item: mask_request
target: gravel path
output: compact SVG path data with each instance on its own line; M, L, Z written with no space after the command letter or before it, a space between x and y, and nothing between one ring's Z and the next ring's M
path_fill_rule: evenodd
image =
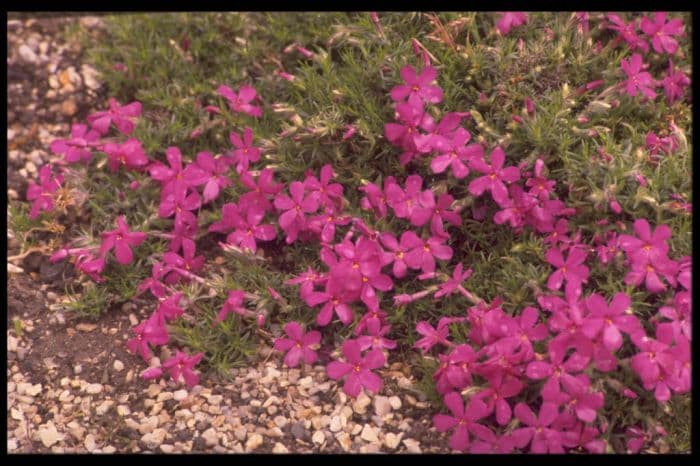
M265 359L257 367L233 370L228 381L217 381L205 373L202 384L188 391L168 381L150 385L137 377L144 363L124 349L130 328L147 316L147 312L128 302L120 312L108 312L96 323L72 321L60 311L63 286L47 275L46 256L34 253L8 263L8 318L7 322L8 362L7 447L9 453L59 453L196 452L315 453L447 452L446 439L430 427L434 410L415 389L409 369L398 362L383 371L385 386L380 395L349 399L335 382L327 379L323 366L289 369L281 367L281 356L263 347L260 353ZM51 160L46 148L52 139L68 135L70 123L83 120L90 111L103 106L106 98L94 68L80 62L82 52L78 44L61 42L56 35L67 21L78 21L81 26L97 34L102 26L100 18L9 20L8 30L8 197L13 200L25 198L27 179L35 178L41 165ZM8 230L8 257L20 253L17 238Z

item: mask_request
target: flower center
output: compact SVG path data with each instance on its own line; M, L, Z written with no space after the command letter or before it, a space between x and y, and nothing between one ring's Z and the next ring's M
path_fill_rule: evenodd
M495 172L488 175L488 178L492 180L496 179L497 176Z
M355 372L359 373L361 369L359 364L357 365L355 365L353 369Z
M395 254L398 259L403 259L404 255L405 254L401 251L399 251Z
M414 92L418 92L420 89L417 85L413 85L415 86L412 86L411 90Z
M429 252L430 250L430 246L426 244L426 245L423 246L424 251Z
M354 261L352 265L353 270L354 269L358 269L359 267L360 266L358 261Z

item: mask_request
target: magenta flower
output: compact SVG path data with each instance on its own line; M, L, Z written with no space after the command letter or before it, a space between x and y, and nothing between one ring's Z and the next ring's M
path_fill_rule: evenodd
M276 236L276 232L274 226L269 224L261 225L260 224L264 217L264 212L255 205L248 207L245 217L241 216L233 218L234 223L236 230L227 236L226 243L233 244L243 249L247 249L254 253L257 249L256 239L263 241L272 241Z
M131 353L140 354L144 361L148 363L152 355L149 344L156 345L161 345L166 344L169 340L169 336L162 315L155 313L150 316L148 320L143 321L138 325L132 329L135 337L127 341L126 346Z
M649 263L656 263L665 259L668 252L668 245L666 242L671 236L671 229L666 225L658 225L653 234L651 232L650 226L646 219L637 219L634 223L634 230L637 236L624 235L620 235L618 241L621 248L625 251L632 262L642 265Z
M581 284L586 283L589 275L589 268L583 264L586 258L587 254L581 247L570 247L566 261L564 259L561 250L555 248L551 248L546 251L545 255L546 261L558 269L548 278L547 287L551 290L558 290L564 281L567 281L566 290L572 289L575 294L580 294L581 290Z
M667 12L655 12L652 20L647 17L643 17L640 23L640 27L645 34L651 38L652 46L655 51L660 54L665 52L674 55L678 48L678 44L673 36L679 36L683 35L683 22L679 17L666 22Z
M88 162L92 158L91 148L98 147L100 135L97 131L91 130L88 131L87 125L79 124L73 124L71 128L71 139L58 139L52 142L50 146L51 151L55 154L64 154L64 160L69 163Z
M439 298L451 295L461 287L462 282L466 281L472 274L472 269L470 268L464 271L462 263L459 263L454 269L451 277L440 286L438 291L434 295L435 298Z
M243 304L245 293L243 290L230 290L226 299L216 318L216 322L223 322L229 313L233 312L240 315L245 315L246 309Z
M253 87L245 85L240 87L238 94L235 93L229 86L221 85L217 90L218 94L226 98L232 111L245 113L249 115L257 118L262 116L262 108L250 103L256 100L257 94Z
M385 338L385 335L390 331L391 327L387 325L382 326L380 321L377 319L373 319L366 324L367 335L362 335L357 338L357 341L361 351L364 351L371 348L374 349L386 349L390 350L396 348L396 342L392 340Z
M524 12L503 12L498 20L496 26L498 30L501 35L507 35L511 29L511 28L519 26L527 23L528 19L528 14Z
M568 220L561 218L556 222L554 227L550 232L544 239L543 242L553 247L557 247L557 243L562 243L561 249L563 250L571 241L571 240L567 235L569 229L568 226Z
M268 168L261 170L256 183L249 172L245 171L240 174L240 182L250 191L241 195L238 202L242 204L249 204L256 203L265 211L271 210L272 206L269 198L279 193L283 186L282 184L273 181L274 172Z
M219 195L222 189L232 185L232 181L227 175L229 167L229 163L225 157L214 157L208 152L199 152L196 157L196 165L205 173L207 179L203 191L203 203L207 203L216 199Z
M251 127L245 127L242 140L238 133L232 132L229 135L230 142L237 148L232 153L234 157L233 158L236 164L236 171L240 173L247 171L250 163L259 161L261 154L261 150L253 145L253 133Z
M673 339L673 334L670 329L657 327L656 339L648 337L642 332L632 335L632 341L640 351L630 358L630 367L641 377L645 390L654 390L656 399L661 402L669 401L671 394L668 380L673 376L671 371L675 368L676 357L670 349L670 344Z
M352 300L351 293L346 290L338 280L327 280L324 292L312 292L303 298L307 305L312 307L322 303L325 303L317 316L316 322L318 326L326 326L331 320L334 312L344 325L348 325L353 319L353 313L352 308L348 305Z
M589 338L594 339L601 331L604 347L611 351L617 351L622 345L622 338L621 331L629 335L643 330L637 317L626 312L631 307L631 299L624 293L619 292L614 296L609 306L603 297L596 293L592 294L584 301L589 311L589 316L582 327L581 331Z
M400 241L399 243L393 234L388 232L383 233L380 237L380 241L387 249L393 253L390 257L393 264L392 274L397 278L403 278L406 274L407 268L407 264L405 261L405 256L408 251L422 245L421 239L413 232L409 230L402 233Z
M681 69L675 70L671 59L669 59L669 67L661 83L668 102L671 105L683 97L684 89L685 88L690 86L691 82L687 75Z
M120 144L116 143L106 143L102 149L107 155L108 159L108 166L111 172L116 172L119 167L125 167L129 169L139 169L146 166L149 161L140 143L137 139L131 138Z
M39 172L39 183L31 181L27 191L27 200L32 201L32 207L29 214L29 218L33 220L37 218L41 212L45 212L52 211L55 206L54 201L56 194L64 180L63 175L59 174L53 177L51 164L43 165Z
M621 67L627 76L627 80L620 84L625 90L628 95L632 96L636 96L638 91L645 95L648 99L654 99L656 94L653 88L656 87L656 83L651 74L643 70L644 68L641 54L634 54L630 59L621 61Z
M496 147L490 154L491 166L487 165L482 158L471 159L470 164L471 168L487 175L475 179L470 182L468 188L469 192L473 195L478 196L482 195L485 190L489 190L493 198L499 205L508 198L508 192L504 182L511 183L518 180L521 177L518 168L513 166L502 168L506 155L500 147Z
M104 271L105 264L105 260L104 256L97 257L97 258L90 255L80 255L76 261L75 267L79 270L89 276L93 280L98 283L105 282L104 278L99 275Z
M318 356L316 352L313 348L318 346L322 337L319 331L312 331L304 333L300 325L296 322L290 322L285 325L284 330L286 334L289 338L277 338L274 343L274 349L282 352L287 351L283 363L289 367L297 367L302 360L307 364L312 364L317 360Z
M176 349L176 355L163 362L162 367L168 371L172 379L176 381L180 381L180 376L182 376L187 386L191 388L198 384L199 380L199 376L193 371L194 366L200 362L205 353L199 352L191 356L187 356L187 354Z
M197 217L190 211L199 209L201 205L201 199L197 191L193 191L187 194L187 189L178 189L166 195L161 200L159 207L158 213L161 218L168 218L175 214L175 224L197 224Z
M544 169L544 163L542 159L537 159L534 168L534 176L527 179L525 185L531 189L527 193L535 196L542 200L547 200L554 189L556 182L553 180L546 179L542 174L542 170Z
M691 319L690 304L691 298L689 292L680 291L674 295L673 303L662 307L658 309L659 316L669 319L670 322L663 322L658 324L659 327L666 326L671 329L671 332L676 340L682 335L691 340Z
M305 213L314 213L318 208L318 198L311 195L305 195L305 189L302 182L295 181L290 184L289 191L292 197L282 194L278 194L274 200L274 204L277 209L284 212L279 216L279 226L285 231L287 244L293 243L296 239L300 231L306 228L306 222Z
M131 232L127 224L123 215L117 217L117 229L102 233L102 243L100 249L100 255L104 255L113 248L115 249L115 256L118 262L123 265L131 263L133 259L133 254L130 248L140 245L146 238L146 233L140 232Z
M576 383L571 383L570 379L564 377L561 381L566 393L560 399L569 409L573 411L578 419L585 422L590 423L594 422L597 416L597 411L603 407L604 403L604 396L602 392L593 392L591 386L589 378L584 373L576 377Z
M607 27L610 29L618 31L619 35L617 41L623 40L627 43L631 50L640 49L646 53L649 49L648 44L644 39L637 35L637 21L633 20L627 23L615 14L608 14L607 18L610 23Z
M439 344L446 346L450 346L450 342L447 339L449 335L449 328L447 325L443 326L438 325L437 329L433 328L427 321L419 321L416 326L416 331L424 337L414 343L413 348L422 350L425 355L434 345Z
M589 358L583 356L576 351L565 360L566 353L558 349L556 344L551 343L555 340L551 340L548 346L550 363L543 360L536 360L531 362L527 365L526 372L527 377L534 380L547 379L542 389L542 396L548 399L555 399L561 391L561 384L565 378L572 386L581 383L573 374L582 372L588 366Z
M360 204L363 209L368 210L373 209L377 218L385 218L387 211L387 198L385 193L390 185L397 184L393 176L389 176L384 179L383 190L373 183L369 183L364 186L358 188L358 190L364 192L365 196L360 200Z
M465 406L461 395L456 392L450 392L444 396L444 403L453 415L439 414L433 416L433 424L438 432L445 432L449 430L454 429L449 441L450 447L455 450L466 451L469 447L469 432L477 422L475 422L486 416L486 406L479 398L471 398Z
M436 202L432 191L428 189L421 194L419 201L422 208L415 209L411 217L411 223L416 226L423 225L429 218L431 227L431 233L435 236L449 237L444 228L443 221L446 221L454 226L461 226L461 216L451 208L454 198L450 195L446 193L440 194Z
M510 405L505 399L511 398L519 394L525 386L518 378L511 376L505 376L498 374L490 378L488 386L473 396L485 402L487 410L485 415L490 415L494 410L497 423L502 426L507 425L510 421L512 417L512 411Z
M487 454L491 453L498 454L508 454L512 452L514 448L514 444L510 434L503 434L499 437L489 428L480 424L473 424L470 431L474 437L471 444L470 453L479 454Z
M330 243L334 240L337 225L343 226L347 225L351 222L351 218L347 216L338 216L333 209L327 209L323 214L311 218L308 223L309 230L319 234L320 240L325 243Z
M165 298L167 291L166 287L161 283L161 279L171 270L169 268L164 266L162 262L155 262L152 267L152 275L141 282L138 287L138 291L141 292L148 290L157 298Z
M436 104L443 100L443 91L439 86L431 85L435 80L437 76L437 70L430 65L422 69L418 75L410 65L405 65L400 72L402 78L406 84L395 86L390 93L392 100L399 102L414 96L420 98L423 102Z
M329 209L340 209L342 205L343 193L343 188L341 184L337 183L329 183L335 176L332 168L330 164L326 164L321 168L319 180L314 176L307 176L304 181L304 185L311 195L317 197L321 205Z
M515 415L521 423L528 427L516 428L511 434L515 446L522 449L530 444L530 453L565 453L562 444L562 436L560 432L550 427L557 417L558 413L557 404L546 402L541 405L538 418L537 418L528 405L521 402L516 405L514 411Z
M127 135L131 134L135 128L134 120L141 115L142 107L141 103L136 101L130 103L122 106L113 98L110 98L108 102L109 106L109 110L95 112L86 118L91 127L96 130L102 135L107 133L111 123L114 123L120 133Z
M189 164L183 171L181 151L176 147L170 147L166 149L166 155L170 168L159 162L154 163L147 168L151 177L161 183L162 187L161 198L169 194L205 183L208 178L206 173L195 165Z
M171 295L161 300L157 309L156 308L156 313L160 314L166 322L175 319L180 316L184 313L184 309L180 308L179 304L183 296L183 293L179 292Z
M638 286L644 281L647 290L652 293L658 293L663 291L667 288L660 279L660 275L664 276L671 286L676 287L675 275L677 274L678 266L676 262L665 257L661 257L653 263L632 262L630 272L626 275L624 280L625 284Z
M374 393L378 392L382 387L382 382L380 377L370 371L383 367L386 361L385 357L381 350L377 349L370 350L363 358L359 346L356 340L347 340L342 344L342 349L346 362L336 360L329 363L327 367L327 373L329 378L338 380L347 375L343 388L344 392L350 396L357 397L363 387L367 390Z
M202 269L205 259L203 255L195 256L196 252L194 242L183 242L183 255L181 256L171 251L165 252L163 256L165 264L173 268L173 272L166 276L164 281L169 284L174 284L181 280L183 276L191 273L195 273Z
M324 279L320 274L309 267L308 266L306 271L295 277L287 280L284 283L288 285L300 284L300 297L305 300L314 290L314 285L323 283Z
M425 273L433 272L435 269L435 258L442 260L448 260L452 257L453 249L443 243L447 240L443 237L432 236L419 245L408 251L405 257L406 264L413 269L420 269Z

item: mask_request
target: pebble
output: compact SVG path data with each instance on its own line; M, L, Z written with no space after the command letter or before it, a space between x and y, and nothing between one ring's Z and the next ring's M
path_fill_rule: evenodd
M50 421L46 426L38 431L38 435L40 440L44 446L48 448L64 438L64 435L60 434L56 429L55 425Z
M187 398L188 394L187 390L182 389L175 391L173 394L173 399L177 401L181 401Z
M93 452L97 447L95 436L92 434L88 434L85 438L84 443L83 443L85 447L88 452Z
M422 453L420 446L420 442L414 439L406 439L402 441L404 442L403 443L406 447L408 452L411 453Z
M123 362L119 360L115 360L113 364L113 367L116 372L121 372L124 368L124 364Z
M292 425L291 430L292 435L297 439L302 439L308 435L303 421L298 421Z
M361 414L365 413L367 408L371 402L371 400L363 391L352 404L352 408L356 413Z
M276 416L273 420L274 424L281 429L283 428L287 425L288 421L286 417L279 415L281 416Z
M272 453L289 453L289 450L282 444L278 442L273 446Z
M375 412L378 416L383 417L387 414L391 412L392 407L390 402L388 398L384 396L376 396L374 400L374 404Z
M103 448L102 451L103 453L112 454L116 452L116 447L110 445Z
M92 394L92 395L101 393L103 390L103 385L98 383L94 383L86 386L85 391L88 394Z
M365 424L362 430L361 434L361 438L366 441L369 442L377 442L378 440L377 432L375 428L371 427L369 424Z
M392 396L389 398L389 402L391 406L394 410L397 410L401 408L402 404L401 399L397 396Z
M26 394L33 397L41 393L42 389L42 385L40 384L34 384L36 385L31 385L27 388L26 389Z
M320 445L325 441L325 437L322 431L318 430L316 431L315 431L312 437L312 442L316 444Z
M399 445L402 438L404 434L403 432L397 435L392 432L390 432L385 435L384 439L384 443L387 448L392 449L396 449Z
M169 444L161 444L160 446L160 450L164 453L168 454L173 452L174 450L174 446Z
M333 416L331 419L329 426L330 431L334 433L339 432L347 422L344 423L345 418L341 418L340 416Z
M210 428L206 430L201 434L202 437L205 441L208 446L214 446L219 444L219 440L215 429L214 428Z
M111 408L114 404L114 401L110 400L106 400L100 404L96 409L96 414L101 416L107 413Z
M349 435L345 432L338 432L335 437L338 442L343 450L343 451L348 452L350 452L352 447L352 440Z
M148 448L153 449L159 447L165 439L167 432L163 429L156 429L151 432L144 434L141 438L141 440Z
M61 111L64 115L69 116L74 116L77 111L78 110L76 102L72 99L68 99L68 100L63 101L61 105Z
M253 451L259 447L263 444L263 436L257 433L252 433L248 438L245 444L245 452L249 452Z
M37 61L37 56L35 52L26 44L21 44L18 49L18 53L21 59L28 63L33 63Z

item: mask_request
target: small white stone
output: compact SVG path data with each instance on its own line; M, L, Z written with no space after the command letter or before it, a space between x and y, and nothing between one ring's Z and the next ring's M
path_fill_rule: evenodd
M48 448L64 438L64 435L59 433L56 429L55 425L50 422L43 428L38 431L39 438L43 445Z
M317 429L312 436L312 442L316 444L320 445L325 441L325 437L322 431L318 430Z
M330 431L334 433L338 432L342 430L344 417L343 419L339 416L333 416L331 419L329 427Z
M41 393L42 389L42 385L40 384L36 384L31 386L26 389L26 394L33 397Z
M131 412L129 406L125 405L119 405L117 408L117 414L122 417L131 414Z
M384 396L376 396L374 400L374 404L375 412L379 417L383 417L387 414L391 412L392 407L388 398Z
M182 389L175 391L173 394L173 399L177 401L181 401L187 398L188 394L187 390Z
M246 452L250 452L255 450L263 444L263 437L257 433L252 433L248 438L246 442L245 447Z
M37 61L37 56L35 52L26 44L22 44L18 49L18 53L21 59L28 63L33 63Z
M111 446L107 446L102 449L102 453L111 454L115 453L116 451L116 447L109 445Z
M98 383L94 383L86 386L85 391L89 394L98 394L102 392L103 390L103 385L102 385Z
M84 444L85 447L88 452L92 452L97 448L95 436L93 434L89 434L85 437Z
M209 428L203 432L201 436L203 437L206 442L207 446L213 447L214 446L219 444L219 440L215 429L213 428Z
M369 424L365 424L362 430L361 434L361 438L366 441L369 442L377 442L378 440L377 432L375 428L371 427Z
M396 449L399 445L400 441L404 434L402 432L398 435L395 434L391 432L387 433L384 439L384 443L388 449Z
M275 425L280 428L284 428L287 425L288 421L284 416L276 416L273 421L274 421Z
M174 450L174 446L169 444L161 444L160 446L160 450L164 453L169 454L167 453L172 453Z
M404 442L403 443L406 447L408 452L411 453L422 453L421 449L420 448L420 444L417 440L413 439L406 439L402 441Z
M272 453L289 453L289 450L282 444L278 442L276 442L272 450Z
M116 372L121 372L124 368L124 363L119 360L115 360L113 364L113 367Z

